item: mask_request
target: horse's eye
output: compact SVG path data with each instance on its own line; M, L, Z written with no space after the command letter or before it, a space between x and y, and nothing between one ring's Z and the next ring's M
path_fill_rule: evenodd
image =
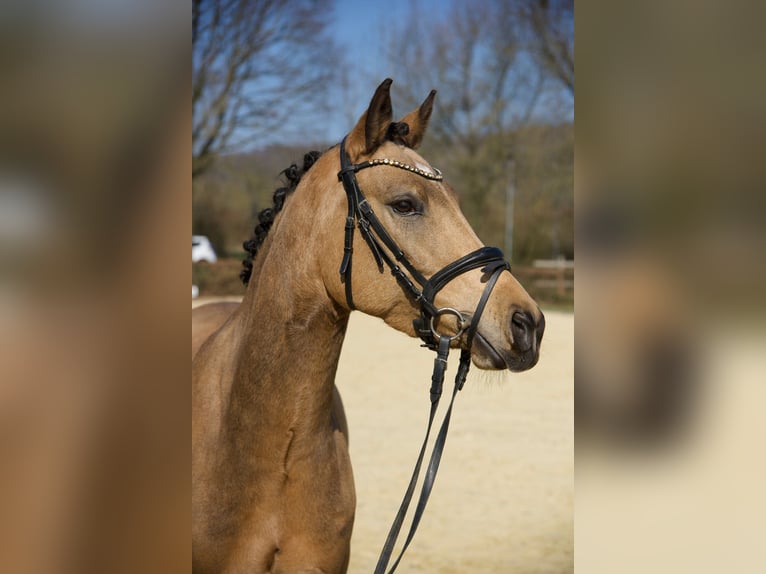
M398 214L403 215L411 215L419 213L417 206L413 200L408 198L401 198L396 200L389 204L392 209Z

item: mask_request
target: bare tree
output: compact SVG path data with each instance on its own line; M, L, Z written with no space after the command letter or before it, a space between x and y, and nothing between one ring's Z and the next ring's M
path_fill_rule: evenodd
M318 107L325 104L336 54L334 46L326 32L331 6L330 0L192 0L193 84L193 178L206 171L219 153L241 148L281 126L288 116Z
M540 64L547 69L552 76L558 79L570 94L574 95L574 0L527 0L522 7L520 13L529 26L531 44L535 56Z
M540 38L530 19L530 0L476 0L472 2L453 2L439 14L411 14L407 24L391 34L389 58L397 70L394 88L409 107L413 107L433 88L438 88L437 111L432 117L429 137L424 146L426 156L448 169L451 181L460 192L464 212L485 241L499 245L513 229L508 229L503 206L513 201L520 202L519 217L532 217L533 210L525 208L534 201L542 206L534 212L538 226L560 224L543 218L563 210L555 208L567 177L556 174L557 184L552 184L553 173L530 173L541 164L531 159L548 153L555 142L539 139L536 124L543 118L545 123L568 122L570 117L554 118L548 109L550 98L561 98L559 79L541 59ZM509 182L516 178L508 170L514 164L520 179L517 194L511 193ZM513 251L532 253L521 240ZM566 34L566 17L561 15L562 33ZM571 104L571 98L564 102L564 109ZM544 248L536 248L544 257ZM534 150L528 149L529 145L539 146Z
M413 17L399 35L391 39L391 59L403 63L403 82L395 84L403 93L408 105L413 106L432 86L439 89L437 100L438 112L433 117L427 146L435 151L439 160L450 164L464 190L464 209L469 218L485 227L488 218L497 217L497 211L490 204L493 195L507 179L504 173L509 157L512 153L514 131L526 123L534 111L545 84L545 75L525 53L521 27L517 16L518 5L501 0L481 0L469 3L455 2L439 16L429 18Z

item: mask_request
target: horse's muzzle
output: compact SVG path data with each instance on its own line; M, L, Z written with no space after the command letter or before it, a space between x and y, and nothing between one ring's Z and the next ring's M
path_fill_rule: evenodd
M538 311L537 320L532 313L518 310L511 315L508 333L502 344L498 338L493 339L489 333L482 333L481 329L477 331L473 341L474 363L480 368L494 370L509 370L516 372L527 370L536 365L538 361L541 341L545 330L545 320L543 314Z

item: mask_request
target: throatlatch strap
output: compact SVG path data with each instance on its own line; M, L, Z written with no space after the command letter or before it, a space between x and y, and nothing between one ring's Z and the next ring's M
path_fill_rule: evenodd
M354 223L357 223L359 230L374 257L380 272L383 273L384 263L388 266L402 288L417 302L422 301L422 292L403 272L400 265L409 272L413 280L422 286L427 280L410 262L403 251L380 222L361 190L355 175L357 171L379 164L368 161L353 165L345 150L345 137L340 144L341 171L337 174L347 196L348 208L345 229L344 255L340 268L341 281L345 284L345 294L350 309L355 309L351 287ZM429 300L424 303L430 311L435 311ZM391 256L382 248L379 241L391 252Z

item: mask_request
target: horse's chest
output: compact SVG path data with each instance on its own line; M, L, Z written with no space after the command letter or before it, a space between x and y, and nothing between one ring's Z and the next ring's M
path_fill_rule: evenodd
M287 478L288 487L281 491L280 501L273 499L259 506L235 547L239 549L242 558L249 557L249 566L235 571L268 573L301 572L345 573L348 562L354 514L354 499L347 497L339 497L336 491L327 492L320 488L310 491L289 487L291 480ZM233 561L239 562L236 556Z

